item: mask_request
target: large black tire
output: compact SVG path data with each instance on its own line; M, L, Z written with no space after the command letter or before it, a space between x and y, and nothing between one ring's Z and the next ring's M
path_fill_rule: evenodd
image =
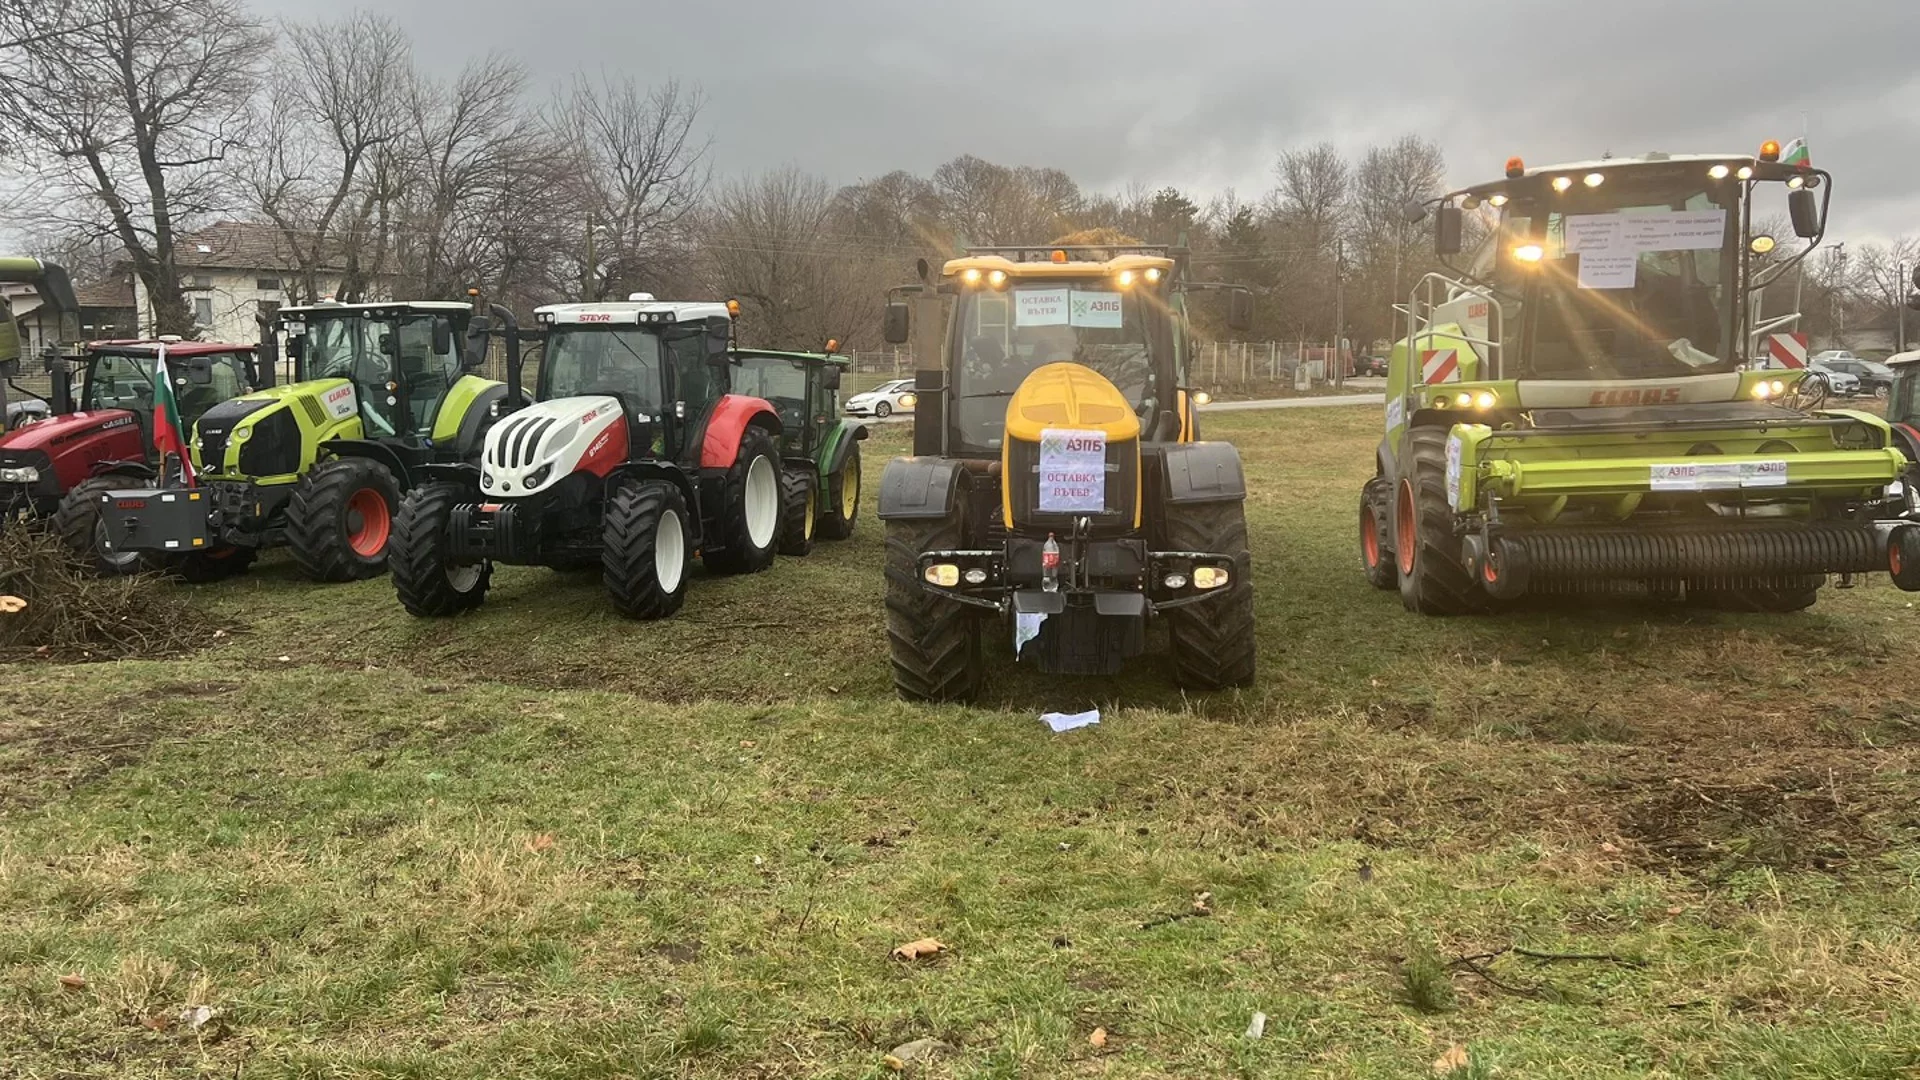
M1358 521L1362 564L1368 583L1377 590L1387 591L1397 589L1399 578L1388 527L1392 488L1383 477L1378 476L1368 482L1363 490Z
M915 701L963 701L973 699L983 683L984 669L980 645L980 622L966 606L934 595L922 586L917 560L922 551L966 548L964 518L934 520L897 520L887 522L885 564L887 629L895 689L903 699Z
M368 579L386 572L393 516L401 500L397 482L386 466L358 457L320 461L297 481L288 506L287 536L292 556L306 577L319 582L342 582Z
M244 574L256 561L258 550L250 547L224 546L209 551L197 552L181 557L169 567L173 574L187 584L209 584Z
M860 449L856 442L838 470L830 475L826 497L822 500L816 529L819 537L828 540L845 540L853 535L857 522L862 480Z
M802 557L810 553L813 547L816 529L818 485L814 468L810 464L787 467L782 474L782 508L781 531L778 551L782 555Z
M621 485L609 502L603 519L602 574L604 587L616 610L625 617L646 620L664 618L677 612L683 604L691 555L689 510L681 492L674 485L659 480Z
M1225 594L1165 612L1177 683L1186 688L1207 691L1252 684L1256 667L1256 630L1250 548L1243 503L1235 501L1163 507L1163 533L1171 550L1226 553L1233 558L1232 577L1225 588Z
M453 508L470 494L459 484L433 481L415 488L401 499L389 550L389 567L400 603L411 614L420 618L447 617L469 611L483 604L493 568L486 560L456 563L449 553L448 526Z
M153 570L161 563L154 553L127 552L109 556L102 549L102 521L100 513L100 495L112 490L154 487L153 480L127 473L108 473L80 482L65 495L52 518L52 526L70 555L80 564L103 576L123 576Z
M773 436L761 428L750 426L743 431L734 462L723 480L715 530L719 544L708 544L702 550L702 562L713 572L725 574L756 573L772 565L779 539L782 466Z
M1453 532L1453 511L1447 498L1445 477L1446 429L1420 426L1410 433L1410 458L1397 491L1394 512L1395 531L1394 544L1401 596L1406 610L1429 615L1452 615L1484 612L1488 607L1488 596L1468 572L1462 559L1460 538Z

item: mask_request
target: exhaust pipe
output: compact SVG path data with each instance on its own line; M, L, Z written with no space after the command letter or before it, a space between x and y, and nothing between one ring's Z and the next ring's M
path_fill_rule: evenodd
M490 303L489 312L500 321L504 331L507 350L506 369L506 410L516 410L529 404L522 393L521 359L521 345L516 317L510 308L498 303Z

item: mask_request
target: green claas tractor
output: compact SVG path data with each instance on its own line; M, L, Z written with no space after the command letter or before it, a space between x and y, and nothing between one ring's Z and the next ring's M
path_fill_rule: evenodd
M1233 445L1199 440L1199 392L1189 385L1188 296L1207 285L1186 281L1183 248L1116 243L975 249L896 294L884 319L888 341L915 339L917 396L913 456L893 459L883 475L878 513L886 528L887 621L895 688L909 700L960 700L976 694L987 672L980 641L989 626L1008 635L1016 659L1051 674L1106 675L1146 650L1149 624L1165 624L1176 679L1202 691L1249 684L1255 671L1255 621L1243 470ZM1232 289L1227 324L1240 329L1250 320L1251 296Z
M1530 169L1516 157L1502 179L1449 193L1433 204L1437 250L1448 269L1420 280L1404 309L1409 330L1392 351L1383 440L1358 510L1361 556L1370 583L1399 593L1407 610L1433 615L1485 612L1534 593L1630 591L1734 610L1782 612L1806 608L1828 576L1896 568L1908 501L1897 484L1910 460L1887 420L1861 411L1811 409L1795 392L1805 374L1805 338L1792 331L1797 313L1763 313L1764 289L1804 259L1822 237L1833 180L1825 171L1783 162L1771 141L1756 155L1649 156ZM1753 224L1769 200L1782 199L1805 250L1786 258ZM1471 213L1486 234L1472 258L1456 266Z
M840 417L838 390L849 361L832 353L836 343L829 341L827 354L741 349L733 350L733 391L766 400L779 415L783 432L778 443L784 464L781 554L806 555L817 536L832 540L849 539L855 528L861 491L860 442L868 437L867 426Z
M394 512L425 466L474 459L486 428L509 397L509 387L469 373L483 362L488 320L464 302L391 302L282 308L278 315L297 381L237 397L207 410L193 426L192 451L198 482L187 486L133 488L100 493L103 555L115 558L131 551L166 560L188 581L213 580L244 571L262 549L285 544L304 573L315 581L350 581L384 573Z
M721 303L659 301L644 292L621 302L553 305L535 311L546 331L537 402L514 412L489 429L476 462L426 466L427 480L405 496L395 525L391 575L401 605L416 617L448 617L482 605L496 564L544 566L563 571L598 568L608 599L626 618L655 619L672 615L682 604L693 554L714 574L761 572L774 562L781 524L781 417L767 401L732 391L731 311Z

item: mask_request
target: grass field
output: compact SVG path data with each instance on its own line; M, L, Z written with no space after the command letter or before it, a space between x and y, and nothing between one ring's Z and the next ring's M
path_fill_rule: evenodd
M221 636L187 659L0 668L0 1073L20 1077L878 1078L893 1047L928 1036L954 1048L909 1074L959 1077L1415 1077L1464 1046L1462 1077L1920 1077L1920 690L1912 680L1912 604L1883 580L1830 594L1803 616L1729 616L1645 603L1561 603L1490 621L1419 620L1361 579L1350 526L1378 416L1343 409L1216 417L1209 433L1239 442L1249 466L1262 651L1259 685L1246 693L1183 699L1156 658L1110 682L1003 673L978 707L910 707L890 695L881 612L880 533L868 504L858 537L749 579L697 579L678 619L634 625L610 616L591 577L503 569L485 609L457 622L409 620L384 581L325 588L301 584L281 558L194 598ZM1095 705L1100 727L1055 737L1036 714ZM868 490L907 434L900 424L868 443ZM930 961L891 960L894 946L928 936L949 947Z

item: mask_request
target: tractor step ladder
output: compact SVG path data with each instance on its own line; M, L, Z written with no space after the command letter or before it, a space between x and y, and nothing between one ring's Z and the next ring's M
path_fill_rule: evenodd
M1504 375L1504 357L1500 308L1490 286L1464 281L1433 271L1423 276L1414 286L1405 305L1394 305L1395 313L1407 317L1409 328L1406 338L1410 356L1418 358L1431 349L1438 335L1434 328L1434 311L1440 306L1472 297L1488 306L1488 329L1485 337L1474 337L1463 329L1446 334L1448 340L1468 343L1491 370L1491 378L1498 379Z

